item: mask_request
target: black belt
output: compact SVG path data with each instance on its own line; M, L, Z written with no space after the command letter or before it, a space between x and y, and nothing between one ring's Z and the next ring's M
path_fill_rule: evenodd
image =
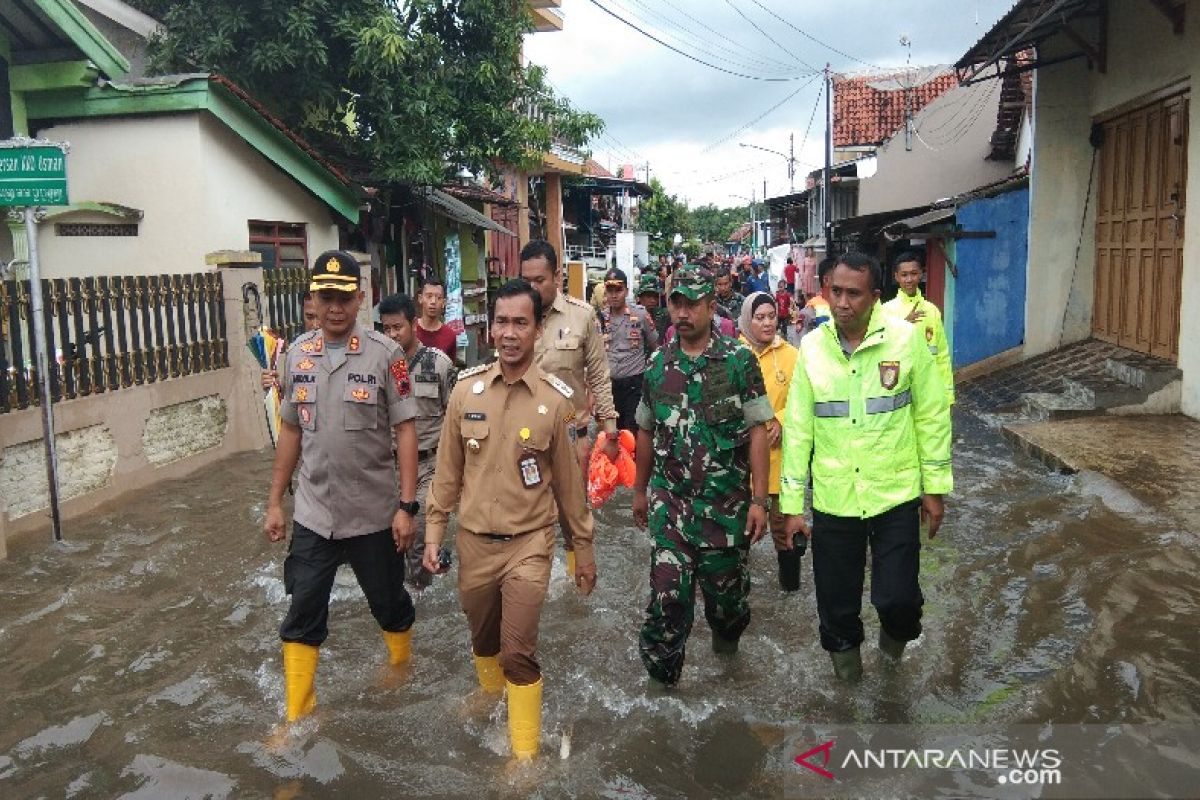
M578 436L585 437L589 436L590 425L584 425L576 427L576 435Z
M508 542L516 538L516 535L504 535L487 533L477 534L477 535L496 541Z
M431 456L436 455L437 451L437 446L432 448L418 451L418 460L422 461Z

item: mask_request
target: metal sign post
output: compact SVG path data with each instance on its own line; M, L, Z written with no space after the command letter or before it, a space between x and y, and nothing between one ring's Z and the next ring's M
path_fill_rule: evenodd
M67 205L66 157L68 144L20 137L0 142L0 206L22 206L28 250L31 308L34 326L34 363L38 380L38 394L42 415L49 499L54 541L62 541L58 485L58 465L50 379L50 357L45 327L44 308L37 245L37 229L39 220L44 214L41 205Z

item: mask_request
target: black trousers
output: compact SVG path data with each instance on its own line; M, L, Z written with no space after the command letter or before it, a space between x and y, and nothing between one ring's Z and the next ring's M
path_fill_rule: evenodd
M822 647L831 653L858 647L864 638L861 611L867 546L871 548L871 603L876 608L882 628L895 640L905 642L915 639L920 635L923 598L919 585L919 500L912 500L868 519L833 516L814 510L812 536L813 569Z
M280 638L286 642L297 642L318 646L326 639L329 599L337 567L344 563L350 564L365 595L373 615L384 631L401 632L410 629L415 619L414 604L404 585L404 555L397 552L390 530L344 539L328 540L302 525L295 523L284 567L285 590L291 597L290 607L280 627Z
M625 378L612 379L612 390L615 408L618 414L618 428L637 432L636 411L641 399L643 379L643 374L638 375Z

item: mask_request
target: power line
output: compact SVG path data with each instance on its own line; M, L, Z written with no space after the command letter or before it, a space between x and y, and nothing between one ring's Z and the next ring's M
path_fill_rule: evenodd
M810 85L815 78L821 74L820 72L812 74L807 81L780 101L755 118L739 127L726 136L702 149L701 154L706 153L727 142L766 117L781 107Z
M786 77L774 77L758 76L727 69L703 60L680 49L668 43L630 22L596 0L590 0L593 4L609 15L647 38L688 59L717 71L737 77L766 82L790 82L810 77L809 74Z
M672 35L686 47L707 51L711 46L704 34L682 24L658 10L646 0L625 0L634 3L646 11L650 15L666 24L666 28L661 30ZM752 57L735 59L728 56L718 56L719 59L737 66L742 66L752 70L757 69L784 71L794 69L797 65L794 59L791 64L772 58ZM672 4L668 0L667 4L701 27L737 48L736 52L740 55L746 51L753 53L753 49L730 39L727 33L719 32ZM630 15L646 23L645 16L637 14L626 8ZM684 37L674 32L681 31Z
M769 41L781 50L787 53L787 48L772 37L737 6L734 4L733 0L726 0L726 3L740 16ZM799 64L815 71L818 69L798 58L795 59Z
M800 150L802 154L810 133L814 120L826 87L826 82L822 80L816 100L801 143Z
M873 69L882 69L879 65L873 64L851 55L830 45L805 31L773 11L758 0L751 0L757 6L777 20L808 39L825 48L852 61L862 64Z
M665 5L669 6L677 11L686 18L694 22L709 32L718 37L722 42L726 42L742 49L750 49L744 45L731 39L727 31L722 31L715 29L702 21L693 16L670 0L661 0ZM774 59L771 60L777 63L781 63Z

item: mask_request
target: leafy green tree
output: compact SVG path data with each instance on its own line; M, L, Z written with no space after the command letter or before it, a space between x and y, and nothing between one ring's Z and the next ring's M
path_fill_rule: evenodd
M541 68L522 66L521 41L533 24L522 0L133 0L133 4L165 23L166 33L152 41L153 66L159 72L207 70L224 74L248 90L310 141L361 177L439 183L462 168L494 174L502 163L531 167L555 140L581 147L604 126L598 116L578 111L552 91Z
M680 234L686 239L692 235L691 222L686 205L674 195L668 195L658 178L651 178L650 185L653 195L640 201L636 228L650 233L650 250L652 255L666 254L672 251L674 234Z
M737 227L751 218L749 206L730 208L718 208L713 204L707 204L690 210L691 226L696 236L703 242L718 243L725 243Z

